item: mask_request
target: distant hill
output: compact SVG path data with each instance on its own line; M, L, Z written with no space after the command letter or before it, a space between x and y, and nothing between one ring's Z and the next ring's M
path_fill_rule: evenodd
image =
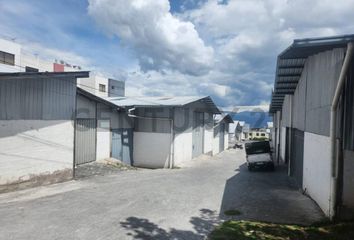
M272 122L272 118L271 115L270 117L268 112L261 112L247 111L243 111L245 112L234 113L230 113L230 114L234 120L241 121L243 121L249 124L251 128L262 128L267 126L267 122Z

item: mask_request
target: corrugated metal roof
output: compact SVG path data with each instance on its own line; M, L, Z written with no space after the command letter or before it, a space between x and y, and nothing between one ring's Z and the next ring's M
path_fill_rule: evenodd
M104 99L118 106L123 107L173 107L184 106L191 103L198 102L198 101L206 104L210 109L214 113L220 113L220 111L215 104L211 98L212 97L206 96L202 97L198 96L177 96L173 97L111 97Z
M214 120L218 123L225 119L226 122L229 123L234 123L234 122L230 114L220 114L216 115Z
M278 57L277 61L276 74L273 93L272 94L269 112L273 113L282 108L285 95L294 93L297 87L298 82L300 78L307 58L310 56L318 53L336 48L342 48L346 47L348 43L354 41L354 35L344 35L340 36L318 38L298 39L294 40L293 44L283 51Z

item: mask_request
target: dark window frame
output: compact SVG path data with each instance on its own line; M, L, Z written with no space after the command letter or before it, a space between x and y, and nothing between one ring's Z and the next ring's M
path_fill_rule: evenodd
M106 85L104 84L99 84L99 91L102 92L106 92Z
M2 51L0 51L0 63L13 66L15 65L15 55L13 54Z

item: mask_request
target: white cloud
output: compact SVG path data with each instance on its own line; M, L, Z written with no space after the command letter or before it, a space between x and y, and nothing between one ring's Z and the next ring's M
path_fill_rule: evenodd
M99 26L109 34L116 35L120 38L123 43L130 47L134 48L142 70L156 70L169 69L192 75L202 75L207 73L210 69L213 63L213 48L206 46L204 42L200 37L193 24L189 21L183 21L174 16L170 12L169 0L89 0L88 12L96 21Z

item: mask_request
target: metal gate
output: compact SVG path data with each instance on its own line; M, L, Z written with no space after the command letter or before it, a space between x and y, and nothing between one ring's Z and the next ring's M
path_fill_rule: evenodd
M291 147L290 169L290 173L292 177L294 177L300 187L302 187L303 181L303 165L304 145L304 132L296 129L292 129L292 138L291 142L292 148Z
M95 119L77 119L76 121L75 132L75 164L78 165L91 162L96 160L96 123Z
M225 151L224 150L224 141L225 137L224 139L225 129L225 125L224 123L220 123L219 128L219 152Z
M193 142L192 147L192 157L194 158L200 156L203 152L203 147L204 119L204 113L198 112L194 112L193 115L193 123L192 142Z
M132 165L133 145L133 129L112 129L112 157L117 159L120 160L126 164L131 165Z

